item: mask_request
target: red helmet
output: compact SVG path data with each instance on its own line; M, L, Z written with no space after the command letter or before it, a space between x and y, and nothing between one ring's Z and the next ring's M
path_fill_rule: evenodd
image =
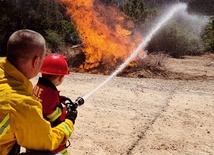
M58 54L51 54L49 55L44 59L43 64L40 70L40 72L44 74L57 75L66 75L70 74L70 73L67 62L65 56Z

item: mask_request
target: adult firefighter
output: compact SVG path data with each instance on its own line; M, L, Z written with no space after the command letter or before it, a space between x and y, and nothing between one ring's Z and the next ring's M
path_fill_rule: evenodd
M32 94L32 84L29 80L37 75L42 65L46 50L44 38L38 33L31 30L24 29L14 32L9 38L7 46L7 57L0 60L0 155L14 154L19 152L19 148L18 145L22 146L28 149L52 151L56 149L61 144L66 143L73 130L73 119L76 114L71 112L66 115L65 121L54 127L51 127L51 124L43 118L42 111L42 104L35 99Z

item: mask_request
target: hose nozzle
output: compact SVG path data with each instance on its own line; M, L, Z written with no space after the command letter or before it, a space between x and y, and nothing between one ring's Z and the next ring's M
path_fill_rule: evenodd
M82 97L78 97L75 101L74 103L76 107L80 106L84 104L84 99Z
M73 101L69 98L66 98L64 102L62 102L65 106L67 110L68 111L75 110L79 107L77 106L80 106L84 104L84 99L82 97L78 97L75 101L76 102L71 102Z

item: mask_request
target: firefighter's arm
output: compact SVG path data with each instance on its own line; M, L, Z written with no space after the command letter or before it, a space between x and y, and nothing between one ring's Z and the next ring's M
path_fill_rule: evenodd
M42 115L42 108L40 103L32 99L29 100L25 102L29 104L23 104L23 106L20 106L18 110L11 114L11 126L14 130L14 131L18 144L28 149L39 150L47 150L52 151L56 149L61 143L65 143L73 132L73 122L68 119L56 126L57 127L52 128L49 122L44 119Z

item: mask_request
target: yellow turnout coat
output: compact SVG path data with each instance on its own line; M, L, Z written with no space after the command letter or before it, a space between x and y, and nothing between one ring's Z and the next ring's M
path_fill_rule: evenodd
M70 120L66 119L64 122L53 128L51 127L50 123L43 118L42 111L42 107L40 102L36 101L32 95L32 83L5 58L0 60L0 155L6 155L11 149L16 141L17 141L19 145L28 149L41 150L47 150L51 151L56 149L59 145L66 142L73 131L73 124Z

